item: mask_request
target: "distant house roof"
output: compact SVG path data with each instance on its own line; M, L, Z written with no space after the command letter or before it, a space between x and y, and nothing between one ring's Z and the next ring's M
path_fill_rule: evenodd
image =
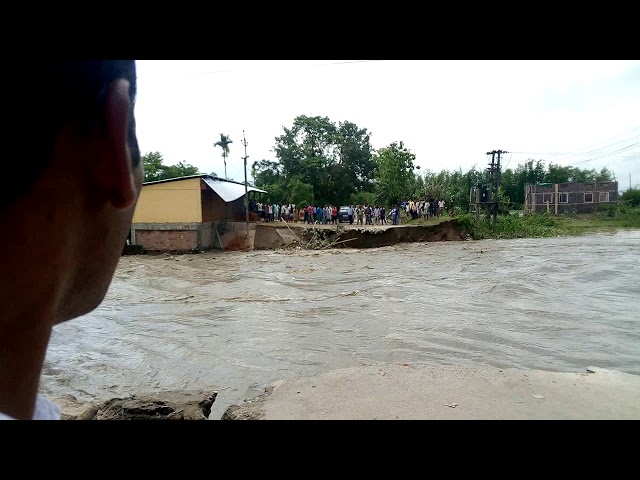
M162 183L178 181L197 178L200 178L226 202L231 202L245 195L245 184L243 183L221 178L206 174L200 174L194 175L173 178L142 183L145 185L150 185ZM266 191L259 189L247 184L247 191L249 192L253 191L261 193L267 193Z

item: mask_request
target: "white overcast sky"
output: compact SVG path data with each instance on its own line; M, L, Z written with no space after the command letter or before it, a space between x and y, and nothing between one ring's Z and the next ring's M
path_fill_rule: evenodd
M277 160L272 149L284 126L290 127L297 115L326 116L335 122L348 120L370 132L372 146L377 149L400 140L416 155L416 162L424 170L485 168L488 150L507 150L503 165L511 169L530 158L586 168L608 168L614 171L621 191L628 188L630 173L634 187L640 183L640 61L578 61L394 60L372 61L327 60L253 61L158 61L138 60L137 129L141 152L160 151L167 165L185 161L198 167L203 172L225 175L220 149L212 146L223 132L233 139L227 161L227 177L240 181L244 180L242 130L247 134L249 164L260 159Z

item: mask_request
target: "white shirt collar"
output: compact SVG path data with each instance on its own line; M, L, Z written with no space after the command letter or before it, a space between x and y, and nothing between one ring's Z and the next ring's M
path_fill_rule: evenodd
M38 393L36 400L36 404L32 420L60 420L61 416L60 408L55 404ZM15 420L14 418L5 414L0 411L0 420Z

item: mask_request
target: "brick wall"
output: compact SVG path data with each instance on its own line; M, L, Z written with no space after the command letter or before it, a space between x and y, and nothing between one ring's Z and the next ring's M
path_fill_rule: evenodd
M212 248L215 235L213 231L212 224L208 223L201 226L200 233L200 244L199 248L203 250L207 250Z
M182 231L170 230L136 230L136 244L143 246L145 251L170 251L189 252L193 249L198 248L198 230L186 230Z

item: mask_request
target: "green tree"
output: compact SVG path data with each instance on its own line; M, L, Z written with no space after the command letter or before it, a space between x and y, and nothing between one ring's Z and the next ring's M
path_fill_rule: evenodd
M514 173L512 169L507 169L501 174L499 195L501 190L504 196L509 198L511 202L511 207L520 209L522 206L511 199L518 199L525 194L520 195L521 186L518 184L516 175ZM522 190L525 188L522 186Z
M377 199L385 205L391 205L398 204L408 199L412 193L411 189L414 175L413 171L414 167L415 155L408 150L402 142L394 142L387 147L379 149L375 157L378 167L378 181L376 185L376 193Z
M142 160L144 169L144 180L145 182L157 180L161 179L160 176L162 175L164 168L162 155L158 152L149 152L142 156Z
M614 181L615 175L612 171L605 167L604 166L596 176L595 180L599 182L603 182Z
M183 161L182 161L175 165L170 165L168 166L163 164L164 159L159 152L150 152L145 154L142 158L144 169L144 181L147 182L193 175L199 174L198 168Z
M346 121L336 124L326 117L310 117L302 115L295 118L292 128L284 127L284 133L276 138L275 152L278 159L278 168L281 175L280 180L287 195L292 196L294 191L293 178L297 179L296 188L298 192L301 184L311 186L314 200L317 204L346 204L353 193L372 191L375 175L376 165L373 161L369 135L366 129L358 128L354 123ZM262 165L262 171L273 169L274 165Z
M559 165L555 165L551 162L548 167L548 171L546 176L545 181L549 183L564 183L570 181L574 172L572 167L568 166L564 167Z
M284 177L281 165L277 162L266 160L262 160L258 161L254 161L251 167L252 176L254 179L257 186L262 185L283 183Z
M168 166L165 169L165 178L176 178L186 176L195 175L199 173L198 168L183 161L182 161L177 164Z
M314 196L314 191L312 185L304 182L303 180L294 176L289 184L290 191L289 195L290 203L295 204L298 210L301 206L312 205L316 204Z
M637 207L640 206L640 189L636 188L632 188L625 191L620 197L620 201L625 203L633 207Z
M222 148L222 155L224 163L225 173L225 179L227 179L226 160L228 156L230 151L229 144L233 143L229 136L221 133L220 136L220 140L213 145Z
M365 192L362 191L351 194L348 204L353 205L372 205L378 201L374 192Z

